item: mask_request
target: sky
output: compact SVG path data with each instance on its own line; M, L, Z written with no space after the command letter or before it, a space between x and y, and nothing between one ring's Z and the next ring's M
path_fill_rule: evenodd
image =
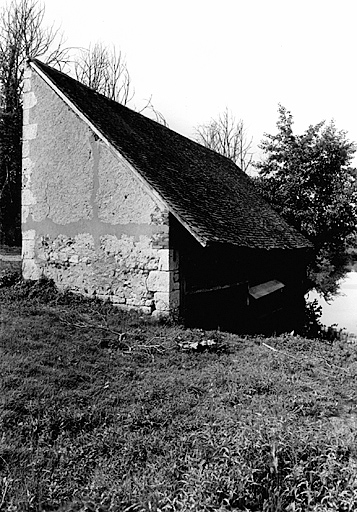
M356 110L357 76L355 60L357 45L356 19L357 11L357 0L218 0L61 0L44 0L47 23L61 27L68 47L86 47L99 41L108 46L113 45L124 54L135 91L134 104L141 105L145 99L152 97L152 103L164 116L170 128L192 138L197 126L207 123L228 108L237 119L242 119L253 141L257 160L259 156L258 146L265 133L276 133L277 110L279 102L293 113L296 132L301 133L311 124L334 119L337 128L347 131L349 140L357 141L357 114Z

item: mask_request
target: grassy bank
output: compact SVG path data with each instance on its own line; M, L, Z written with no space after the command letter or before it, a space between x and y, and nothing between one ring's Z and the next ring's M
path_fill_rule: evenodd
M65 510L90 511L310 511L357 510L357 460L356 455L357 351L354 346L339 343L332 345L288 336L276 338L241 338L235 335L184 329L168 325L154 325L135 315L126 315L110 306L56 293L48 283L22 284L0 289L0 509L11 511Z
M13 247L5 246L0 244L0 281L3 274L8 274L12 272L21 272L21 247Z

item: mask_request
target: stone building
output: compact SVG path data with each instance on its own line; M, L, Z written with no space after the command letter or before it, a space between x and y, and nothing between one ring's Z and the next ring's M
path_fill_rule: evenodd
M304 237L283 221L257 193L252 182L233 162L130 109L95 92L64 74L34 59L26 70L24 92L22 223L23 227L23 277L36 280L43 275L53 279L60 288L108 300L124 308L133 308L152 315L173 315L181 318L186 324L254 332L292 328L302 304L306 264L310 245Z

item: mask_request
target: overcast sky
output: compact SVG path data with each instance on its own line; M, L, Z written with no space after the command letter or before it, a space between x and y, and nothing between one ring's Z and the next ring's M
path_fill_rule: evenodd
M193 136L195 126L205 123L228 107L238 118L242 118L257 146L264 132L275 133L278 103L282 104L292 112L297 133L320 121L334 119L338 128L346 130L350 139L357 141L357 121L356 108L357 82L356 61L357 35L356 26L357 0L268 0L59 0L44 0L47 21L60 25L69 46L86 46L99 40L108 45L113 44L125 54L128 67L136 92L137 101L152 96L153 105L163 114L171 128L187 136Z

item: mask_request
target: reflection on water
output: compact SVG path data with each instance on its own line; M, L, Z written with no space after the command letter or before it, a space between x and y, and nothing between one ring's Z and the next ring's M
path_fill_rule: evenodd
M315 292L310 292L308 296L309 300L317 298L319 303L322 307L322 315L321 319L322 323L328 326L335 324L337 325L339 329L345 329L352 333L357 333L357 272L350 272L346 277L341 284L339 295L328 303Z

